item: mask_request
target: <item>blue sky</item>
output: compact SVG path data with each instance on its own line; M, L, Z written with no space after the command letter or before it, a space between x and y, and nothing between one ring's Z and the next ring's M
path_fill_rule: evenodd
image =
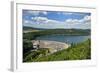
M54 29L57 28L55 29L59 28L70 29L71 28L86 29L90 29L91 27L91 13L84 13L80 12L82 13L76 12L67 12L53 11L41 11L27 10L23 10L23 15L22 13L23 17L22 16L23 23L22 21L23 25L24 26L28 26L38 28Z

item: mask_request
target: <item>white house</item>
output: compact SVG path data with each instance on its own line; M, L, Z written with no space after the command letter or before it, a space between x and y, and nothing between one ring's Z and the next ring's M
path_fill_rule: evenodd
M34 50L35 49L39 49L39 44L40 46L39 40L34 40L32 41L33 45Z

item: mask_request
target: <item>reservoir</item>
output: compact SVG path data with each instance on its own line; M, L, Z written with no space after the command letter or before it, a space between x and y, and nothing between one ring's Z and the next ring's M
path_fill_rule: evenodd
M35 39L38 40L42 40L55 41L67 43L71 44L72 43L79 43L84 41L92 37L90 36L84 36L76 35L78 36L74 35L47 35L43 36L40 36Z

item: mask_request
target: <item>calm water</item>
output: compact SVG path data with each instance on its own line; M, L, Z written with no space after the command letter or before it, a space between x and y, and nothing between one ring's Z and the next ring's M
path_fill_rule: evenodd
M57 41L61 42L74 43L79 43L84 41L88 39L89 38L91 37L89 36L73 36L61 35L46 35L48 36L43 36L37 37L37 40L44 40Z

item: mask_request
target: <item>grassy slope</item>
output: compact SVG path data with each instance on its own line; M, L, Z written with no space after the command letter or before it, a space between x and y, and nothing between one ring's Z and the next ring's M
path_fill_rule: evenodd
M55 61L68 60L76 60L89 59L91 58L91 53L90 40L88 40L86 41L82 42L84 43L74 44L72 46L67 49L65 49L61 51L59 51L50 55L46 56L42 53L46 51L41 50L43 51L37 53L37 55L31 55L36 53L37 52L33 53L31 53L27 56L29 60L25 60L28 62L33 61L37 62L44 61ZM41 53L42 56L40 56Z

